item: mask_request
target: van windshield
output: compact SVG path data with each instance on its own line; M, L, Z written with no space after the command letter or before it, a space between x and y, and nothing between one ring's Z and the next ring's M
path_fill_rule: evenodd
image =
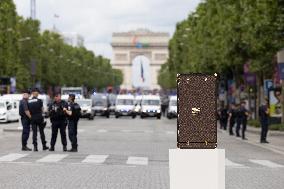
M90 100L77 100L74 102L76 102L81 106L91 106L92 105L92 101Z
M2 102L0 102L0 108L5 108L5 104Z
M160 105L160 101L158 100L142 100L142 105L154 105L155 106Z
M133 105L134 104L134 100L128 99L118 99L116 104L119 105Z

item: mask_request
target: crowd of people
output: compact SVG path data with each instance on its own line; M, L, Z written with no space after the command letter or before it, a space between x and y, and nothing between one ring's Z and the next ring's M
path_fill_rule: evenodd
M246 108L246 101L242 101L239 105L234 103L230 104L229 108L225 107L223 103L220 109L218 112L218 116L220 123L220 129L229 130L229 134L233 136L234 135L237 137L242 137L243 140L247 140L245 133L246 131L248 118L252 115L251 114ZM259 119L261 126L261 130L260 143L269 143L267 140L267 136L269 124L269 116L268 101L266 100L264 104L259 107Z
M38 151L37 134L38 129L39 131L42 145L42 149L45 150L54 151L58 132L58 130L60 131L62 146L63 144L63 151L67 151L67 146L66 129L68 126L68 133L72 146L69 152L78 152L77 135L77 127L80 116L80 107L75 101L75 94L70 94L67 102L61 99L61 94L57 92L54 96L53 102L49 105L48 110L50 118L51 124L51 137L50 148L47 145L44 129L46 125L43 115L43 103L41 99L38 99L39 91L37 88L32 88L31 95L29 90L23 92L23 98L20 102L19 113L21 117L21 122L23 127L22 136L22 151L31 151L32 149L27 146L28 139L30 134L30 129L32 126L33 137L32 141L34 146L33 151Z

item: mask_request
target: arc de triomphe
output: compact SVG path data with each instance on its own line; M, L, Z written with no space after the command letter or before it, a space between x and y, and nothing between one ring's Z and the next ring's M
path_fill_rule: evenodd
M123 83L120 88L127 89L133 89L133 87L140 87L148 89L159 89L160 87L157 81L158 73L161 67L161 65L165 63L168 57L168 44L170 37L169 33L159 32L153 32L149 30L145 29L138 29L138 30L126 32L117 33L113 33L112 38L113 57L112 64L113 68L120 69L124 75ZM143 79L141 86L134 86L133 77L137 77L138 74ZM133 64L138 57L139 57L138 66L137 65L135 69L140 71L133 73ZM146 84L143 86L143 82ZM142 62L145 61L145 63Z

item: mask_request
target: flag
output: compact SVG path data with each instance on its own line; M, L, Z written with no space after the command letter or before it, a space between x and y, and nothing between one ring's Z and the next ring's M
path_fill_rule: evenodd
M143 63L144 62L140 61L141 67L141 78L143 82L145 81L144 74Z

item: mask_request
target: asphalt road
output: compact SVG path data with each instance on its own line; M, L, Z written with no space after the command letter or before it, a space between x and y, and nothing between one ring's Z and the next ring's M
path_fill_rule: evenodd
M113 118L108 119L96 117L93 121L82 119L79 124L79 153L74 153L62 152L61 140L58 136L55 152L41 151L41 146L39 146L40 152L22 152L20 141L21 132L0 132L0 188L83 188L106 189L169 189L169 173L168 150L176 147L176 120L168 120L164 118L160 120L154 119L139 119L124 118L118 119ZM243 141L238 138L229 136L227 132L218 130L218 148L225 148L226 152L226 189L277 189L284 188L284 137L279 136L269 137L271 143L266 145L258 144L259 136L252 134L247 134L249 141ZM0 130L4 127L14 126L19 123L12 123L8 124L0 124ZM46 129L47 138L50 142L50 129ZM28 144L31 148L31 136Z

